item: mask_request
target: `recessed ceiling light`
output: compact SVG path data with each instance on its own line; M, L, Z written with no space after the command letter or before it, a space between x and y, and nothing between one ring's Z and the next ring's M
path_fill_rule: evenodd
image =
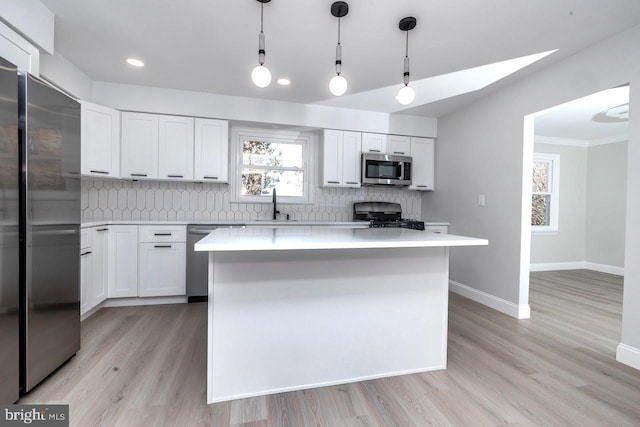
M141 60L133 58L127 58L126 62L131 65L137 67L144 67L145 64Z
M277 81L278 84L281 85L285 86L290 85L291 81L287 78L279 78Z

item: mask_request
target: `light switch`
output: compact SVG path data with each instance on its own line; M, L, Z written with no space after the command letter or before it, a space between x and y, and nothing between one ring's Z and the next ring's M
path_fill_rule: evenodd
M481 206L485 206L485 195L483 194L479 194L478 197L478 205Z

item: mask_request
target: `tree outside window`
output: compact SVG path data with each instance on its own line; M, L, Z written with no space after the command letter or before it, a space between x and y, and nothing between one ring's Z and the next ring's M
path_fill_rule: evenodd
M558 231L559 195L559 167L560 157L556 154L552 154L534 153L533 167L531 221L532 231L544 232L545 231Z
M283 133L262 133L258 131L245 132L239 131L237 135L238 162L237 191L238 201L257 202L270 200L274 188L277 189L278 198L285 202L296 203L308 201L307 188L309 171L305 168L308 145L307 137L297 137Z

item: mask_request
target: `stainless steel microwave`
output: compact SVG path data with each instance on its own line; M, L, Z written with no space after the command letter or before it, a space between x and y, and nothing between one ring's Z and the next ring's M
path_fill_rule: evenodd
M404 156L370 153L363 153L361 166L362 180L362 186L380 186L403 187L411 185L411 180L412 158L408 156Z

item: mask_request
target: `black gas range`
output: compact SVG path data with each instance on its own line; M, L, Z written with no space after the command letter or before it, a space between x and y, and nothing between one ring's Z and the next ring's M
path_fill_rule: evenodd
M400 204L388 202L358 202L354 203L353 208L354 213L353 218L356 221L369 221L369 228L401 228L417 230L424 230L424 222L419 220L407 219L402 218L402 209Z

